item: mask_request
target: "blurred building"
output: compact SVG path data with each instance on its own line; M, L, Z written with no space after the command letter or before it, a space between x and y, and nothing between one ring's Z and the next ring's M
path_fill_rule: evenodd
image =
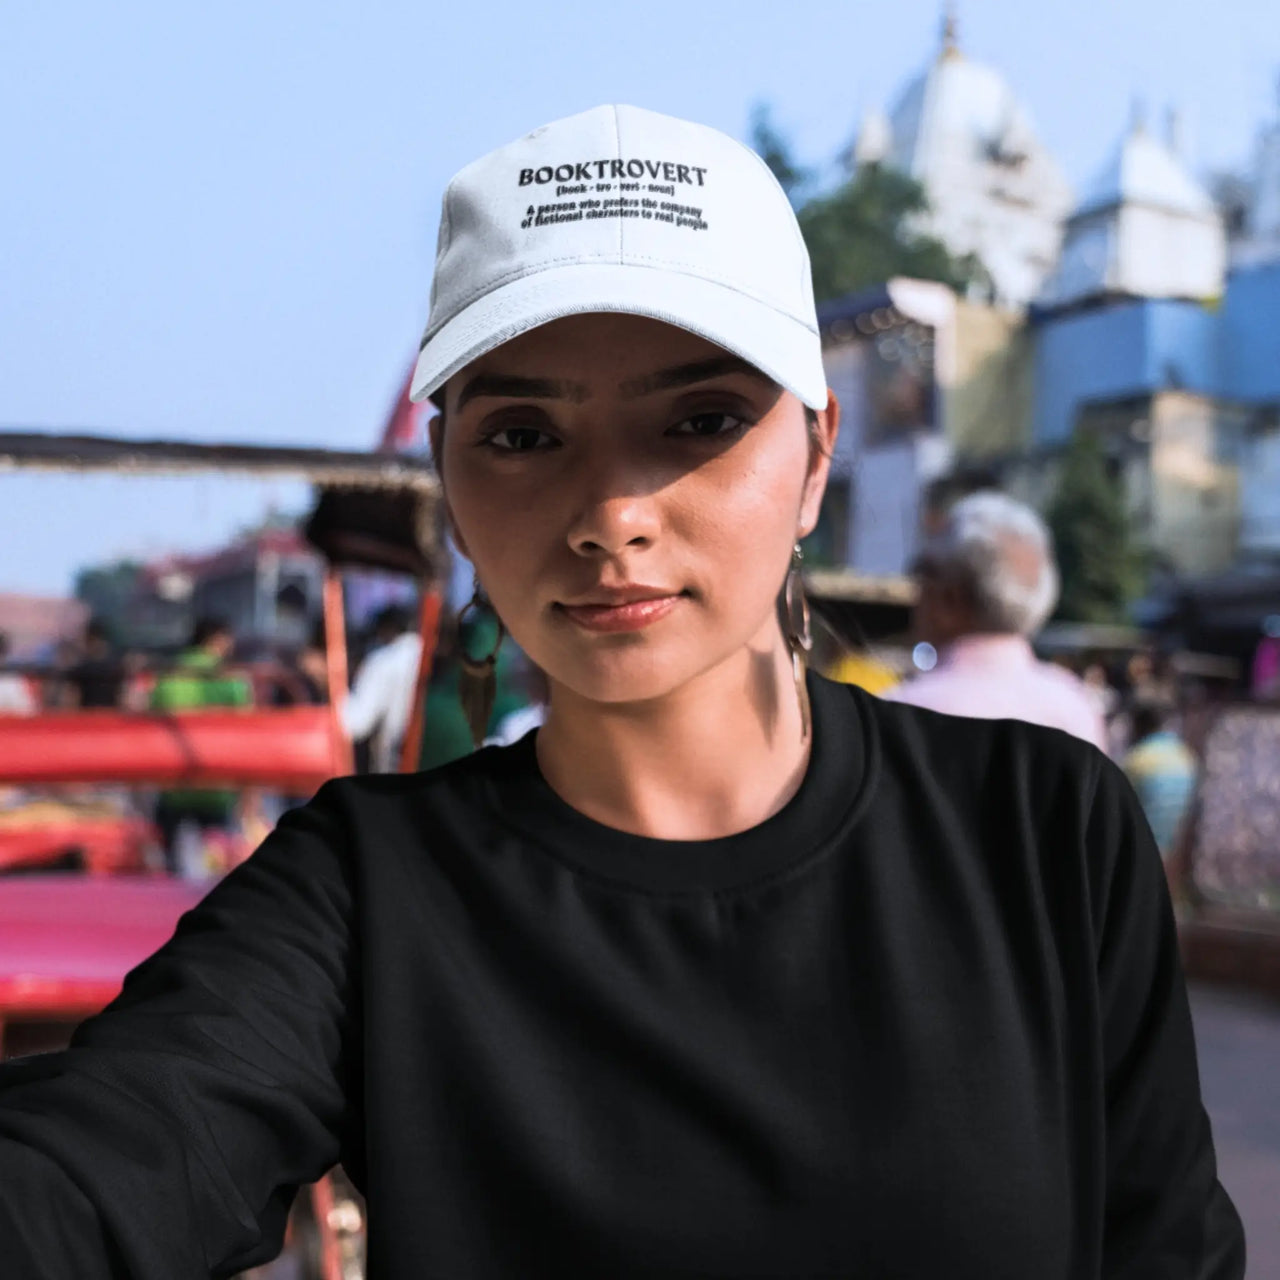
M1226 244L1222 218L1210 194L1190 172L1182 154L1176 115L1169 115L1164 139L1150 133L1140 112L1135 112L1134 121L1067 220L1061 260L1037 300L1041 305L1060 309L1109 297L1167 298L1201 300L1220 297L1226 266Z
M1165 570L1181 575L1217 572L1253 554L1280 553L1280 366L1275 336L1280 319L1280 246L1269 260L1257 240L1251 255L1228 258L1228 219L1181 155L1174 121L1161 139L1136 119L1067 223L1061 261L1031 315L1034 355L1033 455L1044 466L1040 490L1050 489L1055 455L1076 431L1097 431L1126 486L1137 529Z
M897 278L880 287L822 304L818 312L828 382L841 404L841 423L821 522L811 545L811 555L821 563L853 568L864 574L901 574L912 552L923 511L923 496L936 480L957 468L1022 456L1030 438L1032 362L1026 327L1015 312L961 298L939 283Z
M90 612L82 601L66 598L37 596L15 593L0 593L0 632L8 637L11 647L10 659L15 662L39 662L50 658L60 644L79 639Z
M851 155L855 163L885 163L913 177L923 185L931 208L919 227L942 241L957 257L976 253L990 276L995 303L1019 308L1035 298L1057 263L1063 223L1071 205L1071 192L1057 161L1037 135L1028 111L999 71L970 59L959 47L954 14L947 14L940 50L925 69L906 85L887 116L875 110L864 119Z
M1252 168L1236 178L1242 197L1238 218L1229 222L1230 275L1221 321L1219 354L1223 383L1251 409L1241 452L1240 547L1246 559L1280 559L1280 337L1280 191L1280 76L1273 116L1259 131Z
M1280 260L1280 77L1278 77L1274 118L1261 127L1258 134L1251 168L1246 173L1220 175L1217 194L1225 215L1231 240L1232 265L1246 267Z
M955 256L976 255L991 283L990 296L960 298L940 284L901 279L818 308L828 380L841 402L843 423L822 520L812 545L817 559L873 575L901 573L910 557L924 510L924 496L940 478L964 468L1023 457L1032 442L1033 349L1024 313L1056 268L1072 193L1056 160L1034 129L1029 113L1002 73L969 57L960 48L954 14L947 13L940 47L922 71L905 85L887 114L873 110L863 121L849 158L854 165L883 163L919 180L931 206L917 229L940 239Z
M186 643L195 619L212 615L228 622L238 639L248 642L293 647L304 643L322 610L324 565L320 556L291 525L268 525L207 556L171 555L142 565L98 567L80 574L79 586L98 614L107 620L122 645L151 649L173 649Z
M884 286L820 305L818 313L828 383L841 404L841 424L819 527L811 543L811 558L824 564L855 567L866 573L897 573L910 549L918 519L917 496L923 484L950 464L938 403L938 366L949 343L956 298L943 284L895 279Z
M1062 454L1077 431L1096 432L1127 494L1137 533L1166 577L1187 579L1254 562L1280 562L1280 153L1280 115L1261 130L1252 170L1206 184L1187 161L1172 112L1159 135L1135 114L1072 209L1067 210L1052 162L1034 140L1024 142L1027 160L1009 171L1037 187L1020 231L1008 220L996 175L1014 145L1000 139L1028 136L1025 118L1001 77L961 57L949 26L941 55L905 92L889 118L870 117L858 140L855 159L898 164L926 182L938 219L933 228L954 252L977 251L1000 284L994 306L958 297L942 286L900 279L819 309L829 381L841 402L845 424L833 467L832 494L819 539L822 558L869 574L898 573L907 563L930 492L996 482L1042 507L1052 498ZM1031 228L1053 224L1053 237Z

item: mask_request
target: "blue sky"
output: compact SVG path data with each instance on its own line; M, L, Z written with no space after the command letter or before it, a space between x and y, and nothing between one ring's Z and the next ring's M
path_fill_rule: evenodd
M752 101L767 99L804 160L825 160L847 142L866 108L887 105L937 48L940 6L930 1L807 0L616 3L463 4L276 0L212 5L15 0L5 8L0 87L0 426L365 447L373 443L425 323L439 197L451 173L470 159L544 122L605 101L630 101L745 135ZM1273 0L1040 0L960 0L961 47L1007 74L1078 189L1102 162L1140 94L1157 120L1168 102L1181 106L1190 155L1202 165L1243 163L1261 121L1275 114L1280 38ZM0 589L62 593L76 564L122 553L211 546L271 501L290 505L300 491L213 482L80 482L0 476Z

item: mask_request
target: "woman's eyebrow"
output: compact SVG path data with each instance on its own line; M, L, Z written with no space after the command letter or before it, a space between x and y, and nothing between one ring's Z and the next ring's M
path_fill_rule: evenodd
M732 374L747 375L773 388L778 385L759 369L739 357L726 355L670 367L621 383L619 389L623 398L632 399ZM590 388L584 384L551 379L493 373L479 373L470 379L460 391L455 411L459 410L472 399L484 396L539 399L561 399L580 403L590 397Z
M454 411L460 410L469 400L482 396L517 398L584 400L590 394L585 384L514 375L480 373L470 379L460 391Z
M620 384L619 390L623 398L635 398L696 383L731 374L742 374L753 377L771 387L777 386L774 380L750 363L735 356L722 356L666 368Z

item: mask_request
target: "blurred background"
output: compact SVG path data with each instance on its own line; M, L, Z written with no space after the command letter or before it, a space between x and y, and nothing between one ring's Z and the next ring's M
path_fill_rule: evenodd
M1049 0L1032 7L1006 0L599 5L234 4L205 7L126 2L10 5L0 55L0 740L0 920L41 921L0 952L0 1017L8 1051L57 1041L115 982L78 1004L66 994L79 968L120 974L170 929L178 899L156 899L134 940L94 943L77 921L156 879L200 884L243 858L282 809L335 769L427 766L473 748L457 705L459 656L492 651L497 631L469 614L470 573L444 540L426 449L426 410L403 396L427 310L440 196L456 168L535 126L603 102L628 102L713 125L756 148L788 191L810 248L828 375L844 419L821 523L805 549L823 669L878 692L914 686L949 656L921 624L921 553L966 495L997 489L1038 512L1051 532L1062 589L1051 618L1030 637L1038 659L1073 675L1143 799L1165 856L1192 983L1204 1083L1227 1185L1246 1218L1256 1275L1280 1275L1280 602L1280 25L1264 0ZM497 650L498 696L481 736L504 742L538 721L539 676L508 643ZM190 712L188 754L178 763L141 723ZM201 736L230 707L245 713L234 762ZM375 671L394 671L400 705L376 705ZM24 1005L12 993L36 974L46 995Z

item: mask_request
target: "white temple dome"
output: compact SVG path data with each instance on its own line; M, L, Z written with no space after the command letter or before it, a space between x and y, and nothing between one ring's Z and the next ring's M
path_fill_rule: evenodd
M1193 176L1172 145L1150 134L1140 121L1135 120L1068 220L1061 258L1039 301L1056 308L1109 297L1208 299L1221 294L1226 267L1226 243L1222 219L1211 196Z
M1004 135L1014 120L1025 132L1030 132L1028 121L1010 86L999 73L956 52L941 55L906 87L892 112L893 162L901 169L919 178L940 149L957 139L985 144Z
M890 114L891 147L885 162L917 179L924 187L932 209L919 228L939 238L954 255L977 254L989 273L998 299L1016 306L1032 300L1057 261L1062 224L1071 204L1071 191L1058 165L1037 136L1028 113L1000 72L969 59L958 47L953 17L948 18L941 50L928 67L906 87Z
M1215 215L1215 205L1209 194L1192 176L1171 147L1148 132L1144 126L1137 124L1123 139L1104 168L1098 173L1073 213L1073 218L1129 203L1146 205L1173 213L1201 217Z

